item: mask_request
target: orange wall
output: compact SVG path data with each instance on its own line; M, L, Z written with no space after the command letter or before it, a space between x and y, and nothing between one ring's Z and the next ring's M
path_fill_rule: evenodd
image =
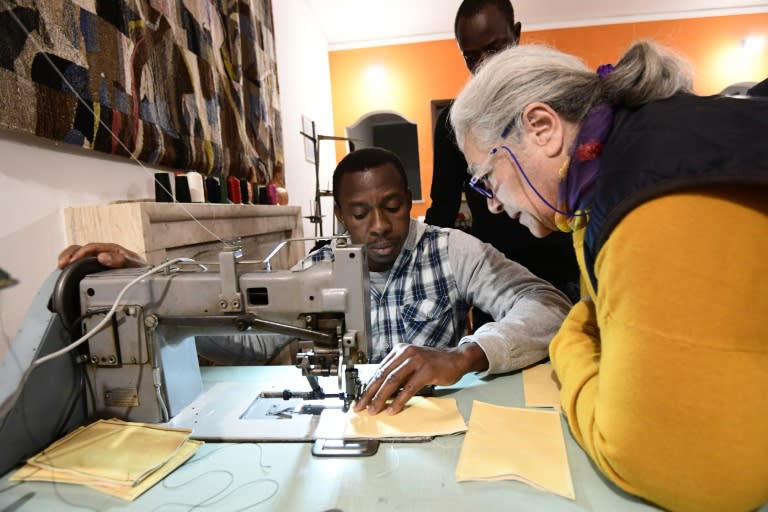
M329 52L335 135L345 135L345 128L355 123L365 114L376 111L394 111L417 124L421 180L424 203L413 205L412 216L423 215L428 207L433 168L430 100L451 98L456 95L469 76L455 42L450 40ZM700 94L715 94L732 83L763 80L768 74L768 47L756 55L747 56L741 49L741 40L747 35L758 34L768 37L768 14L745 15L636 23L525 32L524 19L522 43L544 43L581 57L591 67L615 61L634 40L649 38L674 49L689 60L694 67L696 92ZM340 159L347 151L340 143L336 152Z

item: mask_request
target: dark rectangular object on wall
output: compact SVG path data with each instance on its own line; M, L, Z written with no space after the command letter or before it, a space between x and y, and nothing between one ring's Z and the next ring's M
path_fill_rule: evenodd
M417 129L416 125L411 123L380 124L373 127L373 145L393 151L403 163L414 200L421 200L422 198L418 148Z

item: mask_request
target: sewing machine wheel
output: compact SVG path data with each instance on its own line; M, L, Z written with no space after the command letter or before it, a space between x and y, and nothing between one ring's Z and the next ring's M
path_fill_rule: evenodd
M73 262L64 268L58 278L53 290L49 308L58 314L64 327L73 339L79 338L81 334L81 328L79 320L81 313L81 307L79 297L79 285L82 279L87 275L108 270L110 269L99 263L96 257L86 257Z

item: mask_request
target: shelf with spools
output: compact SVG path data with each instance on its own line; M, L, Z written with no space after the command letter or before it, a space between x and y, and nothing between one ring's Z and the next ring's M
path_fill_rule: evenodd
M120 244L137 252L151 264L156 265L169 258L192 257L202 261L214 260L222 245L221 240L241 239L245 258L250 260L263 258L280 242L286 239L304 237L300 206L224 204L216 203L178 203L138 201L65 208L64 213L68 243L83 245L90 242L111 242ZM289 244L272 260L274 269L287 269L304 257L304 246L300 244Z
M325 197L332 196L332 190L321 190L320 187L319 155L320 151L320 142L325 140L336 141L349 141L350 151L354 151L354 142L362 142L358 139L338 136L332 136L317 134L315 121L311 121L311 134L300 129L300 134L312 143L314 155L315 179L315 196L311 207L312 213L306 217L310 223L315 224L315 231L314 236L319 237L324 236L323 229L322 220L324 216L322 210L321 197Z

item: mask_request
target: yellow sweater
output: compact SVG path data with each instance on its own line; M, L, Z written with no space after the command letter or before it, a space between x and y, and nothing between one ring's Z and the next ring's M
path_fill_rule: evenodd
M605 475L623 489L671 510L710 511L753 510L768 501L768 198L764 189L733 189L727 194L679 193L644 203L621 221L595 260L600 293L576 304L550 346L550 357L562 385L561 401L573 435ZM577 255L582 258L583 231L573 234Z

